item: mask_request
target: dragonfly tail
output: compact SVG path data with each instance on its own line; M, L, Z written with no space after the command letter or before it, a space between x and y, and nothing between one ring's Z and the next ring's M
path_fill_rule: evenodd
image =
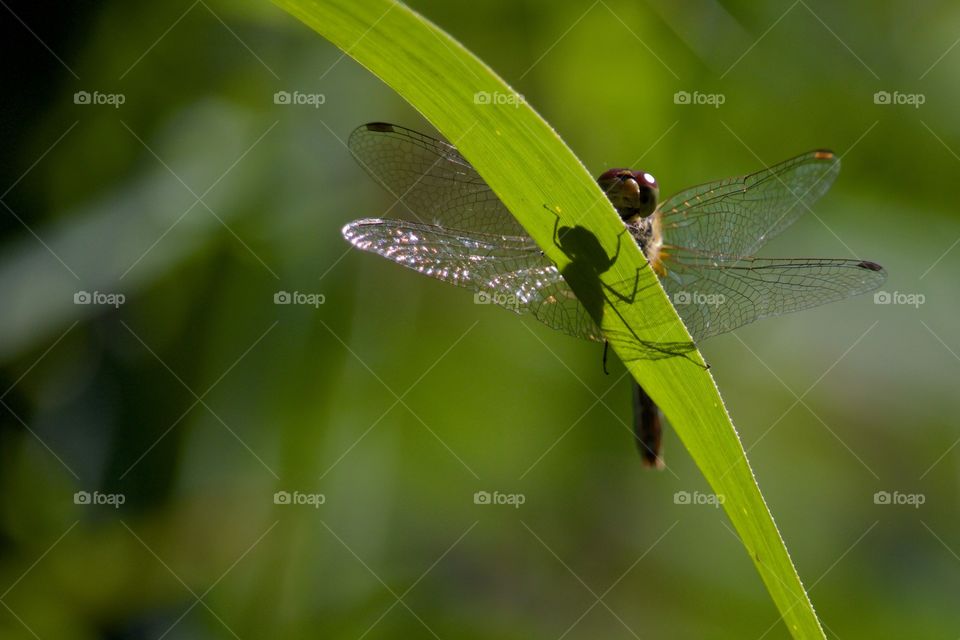
M634 425L634 438L643 462L645 466L661 470L665 465L660 454L661 449L662 419L659 409L650 397L636 381L632 381L633 393Z

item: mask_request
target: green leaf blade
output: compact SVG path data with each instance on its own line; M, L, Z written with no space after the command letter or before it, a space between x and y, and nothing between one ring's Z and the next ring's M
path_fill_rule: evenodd
M551 127L498 76L451 37L402 4L382 0L274 0L282 7L333 43L388 84L418 110L464 154L549 257L564 271L573 261L554 241L555 210L560 225L585 228L611 256L624 227L589 173ZM610 287L637 278L639 295L632 305L605 298L600 320L613 346L632 374L660 406L714 491L724 497L724 507L791 634L796 638L824 638L823 631L762 496L714 381L696 349L685 356L662 358L638 357L638 338L651 343L691 344L692 340L635 243L624 242L618 260L599 278ZM586 284L567 278L579 297ZM492 100L483 104L484 91Z

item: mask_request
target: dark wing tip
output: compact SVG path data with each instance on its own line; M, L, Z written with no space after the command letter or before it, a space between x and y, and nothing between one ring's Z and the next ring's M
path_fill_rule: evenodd
M394 125L389 123L379 122L372 122L361 126L360 129L376 132L389 133L394 131Z
M877 263L870 261L862 261L857 264L857 267L865 269L872 271L879 272L884 271L883 267Z

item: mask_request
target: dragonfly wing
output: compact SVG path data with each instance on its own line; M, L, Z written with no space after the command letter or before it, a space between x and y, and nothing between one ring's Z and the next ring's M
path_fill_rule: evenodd
M453 145L401 126L383 123L371 123L358 127L349 137L348 145L355 158L371 177L418 216L430 217L418 221L436 224L447 228L499 235L526 235L521 226L472 166Z
M658 206L665 244L711 255L722 261L735 261L740 258L754 255L764 243L787 228L809 209L810 205L829 189L840 169L840 159L830 151L819 150L806 153L755 173L697 186L679 192Z
M731 263L711 261L690 257L671 265L671 270L661 281L683 321L696 341L733 330L759 319L791 313L868 292L880 286L886 278L886 271L876 263L855 260L833 259L769 259L747 258Z
M495 304L520 314L529 313L548 326L573 336L596 341L603 341L601 332L553 264L528 236L509 236L453 231L439 226L393 219L364 219L349 223L343 229L343 236L357 248L380 255L394 262L439 280L474 290L477 302Z

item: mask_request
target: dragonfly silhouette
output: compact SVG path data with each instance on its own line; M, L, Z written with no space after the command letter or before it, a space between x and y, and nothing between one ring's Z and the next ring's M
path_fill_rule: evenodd
M840 169L840 159L830 151L816 149L754 173L688 188L659 203L659 188L652 174L628 169L609 169L597 181L620 216L630 236L642 250L695 342L732 330L759 319L794 312L871 291L883 283L887 272L874 262L851 259L753 257L763 244L795 222L830 187ZM579 338L605 343L603 333L552 261L539 248L467 160L451 144L394 124L370 123L357 128L349 137L349 148L363 168L420 220L369 218L348 223L341 232L354 247L377 254L436 279L474 290L477 297L519 313L528 313L550 327ZM639 385L634 385L634 436L645 464L660 467L660 411ZM600 253L598 262L605 270L616 260ZM562 249L569 240L555 229L555 240Z

